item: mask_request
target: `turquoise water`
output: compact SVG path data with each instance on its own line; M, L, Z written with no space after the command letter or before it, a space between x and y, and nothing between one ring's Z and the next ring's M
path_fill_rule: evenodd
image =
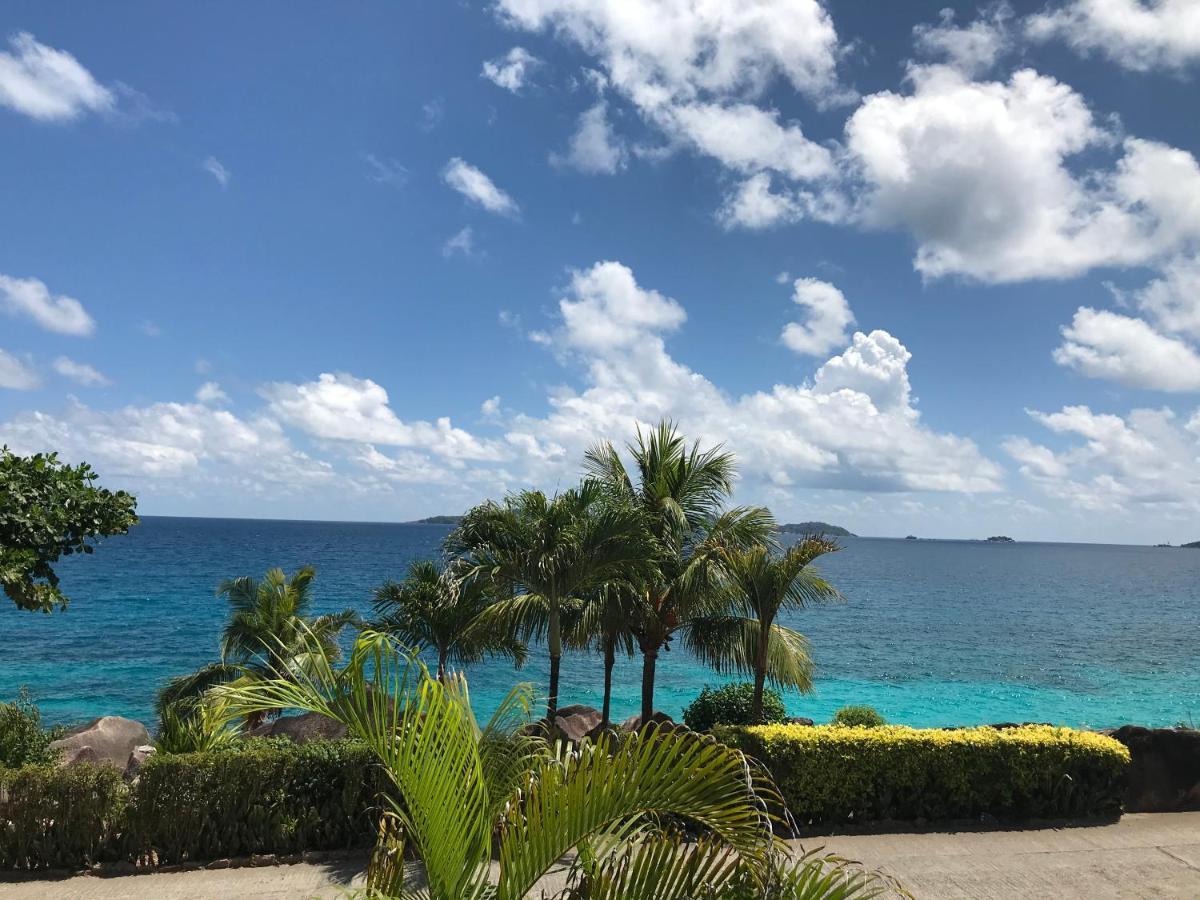
M1157 726L1200 719L1200 551L1125 546L847 539L844 550L826 560L821 568L849 599L842 605L805 610L785 622L810 636L818 669L816 694L786 696L790 713L825 721L838 706L871 703L891 721L926 726L1033 720L1096 727L1132 722ZM385 579L402 576L409 559L437 554L445 526L160 518L149 517L128 536L107 541L92 557L67 560L59 571L73 603L65 614L33 615L0 603L3 655L0 664L0 699L27 684L50 721L71 722L109 713L150 721L153 692L162 680L213 660L226 607L212 592L222 578L311 563L317 567L316 598L320 612L351 606L367 611L371 588ZM674 715L706 684L722 680L675 648L660 661L657 706ZM480 665L469 672L474 705L485 715L516 679L545 683L545 662L537 652L521 674L502 664ZM599 705L602 672L598 657L576 655L564 661L562 702ZM624 717L638 707L639 666L632 659L617 666L614 713Z

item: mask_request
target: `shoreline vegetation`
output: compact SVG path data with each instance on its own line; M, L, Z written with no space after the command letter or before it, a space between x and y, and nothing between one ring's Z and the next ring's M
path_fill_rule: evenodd
M733 505L734 457L720 448L688 443L667 420L622 449L602 441L586 451L578 484L551 495L526 489L421 523L448 527L439 559L414 560L402 578L376 587L370 612L313 613L313 567L228 578L216 590L229 612L210 664L170 679L158 690L155 738L139 723L108 716L71 731L46 732L26 697L0 708L0 870L116 863L142 868L243 854L277 854L373 844L367 882L374 896L403 897L408 861L417 858L431 898L523 897L564 857L572 897L651 898L702 894L714 900L864 898L904 892L892 880L833 856L787 853L776 836L825 822L989 818L999 821L1119 815L1131 752L1106 734L1037 725L922 730L889 724L870 706L844 707L828 726L787 717L779 691L812 692L815 667L806 635L778 623L780 614L847 600L815 567L850 531L818 521L779 525L766 507ZM26 461L5 452L5 468L20 481L62 478L71 488L29 537L0 505L7 554L4 586L20 608L65 606L50 563L136 524L134 498L94 488L90 469L61 467L52 456ZM654 706L658 659L679 646L724 679L748 679L701 690L678 725ZM489 657L506 660L518 671L534 653L548 660L547 684L515 683L488 722L476 720L462 668ZM565 649L591 652L604 687L601 710L561 702L561 661ZM618 725L610 719L615 661L624 655L640 661L640 713ZM70 519L81 498L89 516L83 525ZM51 547L41 557L21 539ZM487 863L500 859L498 882Z

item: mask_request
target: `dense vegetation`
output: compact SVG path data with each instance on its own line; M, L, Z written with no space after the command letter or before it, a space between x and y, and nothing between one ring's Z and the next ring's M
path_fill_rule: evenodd
M746 727L717 727L715 736L766 765L793 815L803 823L977 819L986 815L1005 820L1112 816L1120 813L1129 753L1121 743L1100 734L1044 726L998 729L986 727L954 730L914 729L901 726L863 727L770 725Z
M819 521L810 521L797 523L788 523L779 525L780 532L785 533L807 535L819 535L827 537L856 537L853 533L842 527Z
M98 475L85 463L74 467L60 462L55 453L21 457L4 447L0 447L0 587L19 609L48 612L67 606L69 599L61 589L54 565L62 556L94 552L97 539L126 533L137 521L135 497L123 491L113 492L95 485Z
M16 768L29 764L47 764L55 761L56 755L50 748L51 742L62 736L63 728L44 729L41 724L40 710L31 700L27 688L22 688L15 701L8 703L0 702L0 768Z
M737 725L770 724L782 722L786 719L786 710L782 698L777 691L767 688L761 698L759 711L754 709L755 685L748 683L730 683L714 689L706 685L696 699L684 709L683 718L688 727L698 731L706 731L717 725Z
M882 715L871 706L861 705L850 705L837 710L831 720L831 724L852 727L877 727L885 725L886 721Z

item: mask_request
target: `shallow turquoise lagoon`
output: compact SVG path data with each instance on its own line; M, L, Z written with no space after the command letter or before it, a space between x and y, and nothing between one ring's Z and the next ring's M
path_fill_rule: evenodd
M1200 719L1200 551L1127 546L962 542L848 538L842 551L822 562L822 570L847 596L846 604L805 610L784 622L810 636L818 669L816 694L786 696L790 712L822 721L845 703L870 703L892 721L922 726L1034 721L1099 727L1134 722L1156 726ZM388 578L399 578L412 558L435 555L448 529L440 526L164 518L148 517L129 536L108 541L92 557L68 560L60 571L72 603L67 612L43 617L0 604L0 699L27 685L51 721L74 721L114 713L150 721L154 690L164 679L213 660L227 606L213 592L222 578L311 563L318 568L316 596L319 612L353 606L368 610L371 587ZM660 661L657 706L676 715L705 684L723 680L674 648ZM501 664L478 665L468 673L477 711L486 714L516 680L545 681L545 664L537 652L521 673ZM600 658L577 654L564 661L562 702L600 703ZM639 669L635 660L618 664L613 712L625 716L638 708Z

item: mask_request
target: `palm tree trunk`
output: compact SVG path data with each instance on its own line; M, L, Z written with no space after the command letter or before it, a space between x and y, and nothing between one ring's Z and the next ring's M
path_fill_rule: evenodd
M615 651L613 639L609 636L604 639L604 683L601 730L606 732L610 723L610 713L613 669L615 664Z
M548 598L550 602L548 629L548 640L550 663L549 695L547 702L547 720L552 725L557 711L560 668L562 647L560 619L557 598Z
M642 646L643 656L642 687L641 706L641 724L644 725L649 722L654 710L654 697L656 665L658 654L658 648L657 644L649 648Z
M769 641L772 622L770 619L764 621L760 619L759 626L759 635L754 674L754 689L752 703L752 714L754 722L761 723L763 714L763 700L764 686L767 668Z
M438 648L438 656L437 681L444 683L446 679L446 674L447 652L444 648Z

